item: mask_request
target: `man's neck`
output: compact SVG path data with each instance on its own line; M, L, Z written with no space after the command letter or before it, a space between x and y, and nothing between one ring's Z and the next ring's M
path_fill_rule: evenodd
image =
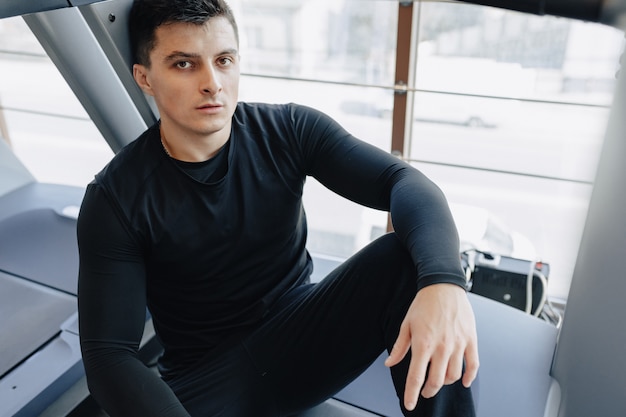
M201 135L181 134L171 133L172 131L161 125L160 130L161 142L164 149L168 156L181 161L190 162L202 162L210 159L215 156L226 143L230 136L230 128L208 135Z

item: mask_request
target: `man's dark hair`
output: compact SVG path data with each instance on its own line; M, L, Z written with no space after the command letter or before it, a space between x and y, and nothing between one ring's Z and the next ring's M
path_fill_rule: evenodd
M213 17L225 17L232 25L238 43L239 37L237 24L231 9L224 0L135 0L130 11L128 26L133 62L150 67L150 53L155 46L155 33L157 28L162 25L179 22L186 23L203 24Z

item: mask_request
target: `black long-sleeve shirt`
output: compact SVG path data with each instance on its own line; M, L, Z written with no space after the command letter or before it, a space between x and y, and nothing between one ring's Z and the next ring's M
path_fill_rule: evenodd
M158 124L150 128L136 140L120 151L89 185L81 209L78 226L80 256L79 295L80 339L90 391L110 415L184 416L188 415L164 381L145 368L135 357L143 329L146 305L152 314L156 332L166 351L160 365L165 376L179 374L229 335L246 329L262 317L272 302L289 289L306 281L312 268L306 247L307 226L301 197L306 176L312 176L337 193L363 205L391 212L395 231L410 252L415 265L418 288L435 283L466 283L460 268L457 233L444 196L438 188L420 172L391 155L356 139L323 113L298 105L239 104L233 117L232 131L217 180L200 181L166 155L161 146Z

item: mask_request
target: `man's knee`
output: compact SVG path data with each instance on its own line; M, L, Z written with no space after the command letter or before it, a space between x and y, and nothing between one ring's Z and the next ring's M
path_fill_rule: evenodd
M371 243L373 244L375 249L373 252L379 256L376 256L377 261L387 265L389 271L395 271L396 273L404 276L409 275L410 277L415 278L416 272L414 264L409 252L394 232L383 235Z

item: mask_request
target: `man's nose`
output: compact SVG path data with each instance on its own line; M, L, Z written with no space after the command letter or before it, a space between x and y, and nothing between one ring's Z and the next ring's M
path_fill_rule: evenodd
M216 95L222 88L222 86L219 79L219 75L213 65L206 65L202 75L202 80L201 89L203 93L212 95Z

